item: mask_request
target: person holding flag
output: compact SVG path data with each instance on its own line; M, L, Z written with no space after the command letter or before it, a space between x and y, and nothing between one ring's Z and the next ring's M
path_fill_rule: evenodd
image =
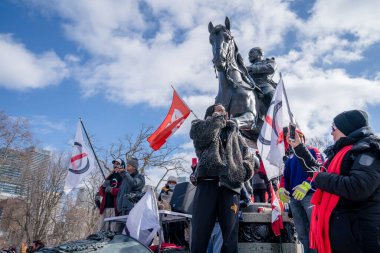
M223 237L222 252L238 252L238 216L240 195L240 191L244 183L252 177L253 171L252 166L253 162L249 154L248 147L243 137L239 134L236 122L229 119L224 107L220 104L214 104L207 109L205 115L204 120L194 120L191 127L190 136L193 142L198 161L196 173L197 181L197 186L193 204L191 252L194 253L206 252L211 233L215 224L216 218L218 218Z
M361 110L350 110L338 114L333 120L331 131L334 143L327 161L323 166L315 160L297 134L294 142L290 142L297 156L303 158L303 168L313 180L316 190L310 202L314 205L310 230L310 243L312 248L317 249L318 253L335 253L380 252L380 138L374 134L368 124L368 114Z
M284 175L281 179L279 192L280 200L285 203L289 203L299 240L304 245L304 252L311 253L316 251L309 249L309 234L312 209L312 205L310 202L314 192L311 188L311 184L310 182L312 178L303 170L300 159L295 156L291 147L289 146L290 140L288 128L286 127L284 131L285 138L284 142L288 155L283 159L285 160ZM322 164L323 160L322 156L319 150L313 147L308 146L308 149L315 159ZM302 132L297 129L296 131L301 139L302 143L305 143L306 138Z

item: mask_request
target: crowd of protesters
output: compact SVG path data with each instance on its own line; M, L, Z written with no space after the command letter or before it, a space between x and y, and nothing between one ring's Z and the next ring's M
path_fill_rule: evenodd
M343 112L334 118L331 133L335 144L325 150L325 156L316 147L307 146L305 134L297 128L294 140L290 138L289 128L285 127L278 141L285 146L284 171L279 183L278 195L281 201L289 204L298 237L304 248L304 252L332 253L369 252L380 252L380 139L373 133L368 124L368 116L366 112L357 110ZM229 119L224 107L219 103L208 107L203 120L199 119L192 122L190 136L193 141L198 163L192 165L193 173L190 177L190 181L197 186L194 198L191 223L192 229L190 251L195 253L212 252L238 252L238 235L239 213L242 203L246 206L254 202L271 202L270 184L277 188L277 181L268 181L262 159L256 149L252 148L251 142L240 136L236 121ZM99 189L99 194L102 198L100 205L100 212L103 216L128 214L136 201L131 198L142 193L145 182L144 176L138 173L138 161L135 157L127 159L127 169L123 160L119 158L113 161L114 170ZM170 201L177 183L177 178L170 176L158 196L159 209L170 210ZM180 244L176 240L186 227L170 225L164 228L165 240Z
M314 147L306 146L304 134L297 129L294 140L290 140L288 128L284 129L282 140L285 146L287 154L284 158L284 172L278 193L283 203L289 203L299 240L303 244L305 252L348 252L380 252L380 139L373 133L368 124L368 116L366 112L358 110L344 111L334 118L331 132L334 142L332 147L327 148L325 163L321 152ZM228 119L222 105L216 104L207 109L204 120L193 121L190 133L197 155L200 160L195 177L198 186L194 201L194 210L192 222L193 232L191 252L206 252L208 242L209 247L208 252L237 252L237 220L235 216L234 204L244 183L253 175L250 181L253 188L253 201L264 202L272 197L265 193L268 191L264 170L256 169L249 171L245 163L255 164L253 160L246 157L246 143L233 134L236 128L233 121ZM231 153L231 144L235 148Z

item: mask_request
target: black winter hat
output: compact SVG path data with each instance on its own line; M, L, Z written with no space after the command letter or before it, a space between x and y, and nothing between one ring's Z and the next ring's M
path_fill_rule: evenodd
M333 120L335 125L344 135L348 136L349 134L362 127L368 126L368 116L366 112L361 110L351 110L349 111L345 111L337 115Z

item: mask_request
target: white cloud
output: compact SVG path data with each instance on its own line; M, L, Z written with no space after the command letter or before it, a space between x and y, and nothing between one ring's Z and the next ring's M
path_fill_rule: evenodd
M247 53L253 46L261 46L268 56L276 56L278 68L283 74L292 109L303 130L308 137L324 135L329 132L332 118L343 110L357 108L365 109L369 105L380 105L380 72L374 74L375 80L349 72L342 67L336 68L336 62L345 65L363 60L363 52L380 41L379 1L327 0L316 0L307 20L300 19L294 10L290 9L289 1L278 0L230 1L195 0L189 1L156 0L152 1L94 1L90 0L46 1L31 0L30 3L49 15L58 15L67 38L77 44L78 48L88 53L88 59L81 59L72 52L62 61L53 51L37 55L7 35L0 35L0 85L19 90L57 84L68 75L68 63L73 77L78 81L85 96L92 96L98 93L102 94L110 100L128 105L145 104L169 108L173 85L199 118L203 118L206 107L213 103L218 85L211 62L212 54L208 39L207 25L210 20L215 25L224 23L225 15L231 18L232 33L247 64ZM190 162L194 154L192 142L185 140L181 147L183 151L180 155ZM158 169L149 170L150 183L155 184L165 171ZM192 114L175 135L188 136ZM54 129L54 125L47 123L40 129ZM289 45L288 36L293 36Z
M48 134L60 132L65 132L67 129L66 122L65 120L57 121L52 121L45 116L43 115L35 115L29 118L30 125L34 128L37 129L39 133Z
M57 84L63 80L63 78L68 77L68 71L65 63L52 51L48 51L38 55L26 49L24 45L14 40L10 34L0 34L0 86L10 89L23 90L34 88L41 88Z
M338 0L333 2L326 0L320 0L315 3L311 13L310 19L305 23L301 24L300 30L306 40L302 43L306 43L312 47L303 48L306 50L311 50L315 56L316 60L327 57L324 61L333 62L347 62L361 60L361 55L366 48L380 41L380 21L378 17L378 9L380 9L380 1L367 0L359 2L352 0Z
M225 16L230 16L232 31L242 55L246 60L249 49L254 46L260 46L271 56L278 52L283 52L276 57L279 64L278 71L283 72L291 104L297 118L309 134L314 135L326 133L330 122L333 116L343 110L354 108L366 108L369 104L376 105L380 104L379 89L379 77L373 80L334 66L338 63L348 64L363 61L363 52L380 41L380 19L377 18L380 2L368 0L364 1L342 0L333 1L319 0L315 2L308 19L304 20L298 17L295 10L290 9L289 1L274 0L240 1L164 1L56 1L52 3L37 1L39 7L43 6L61 16L66 36L91 55L85 63L72 56L76 63L73 74L80 84L84 95L91 96L100 92L110 100L130 105L139 103L167 107L171 98L170 84L174 85L185 100L198 116L202 119L206 107L212 103L217 91L217 82L211 62L212 54L208 39L207 25L210 20L215 24L223 24ZM175 134L188 133L190 120ZM286 36L295 34L291 41L295 44L289 45Z

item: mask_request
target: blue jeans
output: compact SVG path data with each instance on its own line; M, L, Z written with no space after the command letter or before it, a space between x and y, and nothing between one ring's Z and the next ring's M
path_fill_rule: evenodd
M310 201L314 193L308 193L303 199L299 201L292 198L291 199L289 204L292 212L297 234L300 241L303 244L305 253L315 253L316 251L309 249L309 240L310 224L312 209L312 205Z
M216 222L211 235L208 246L207 253L220 253L221 251L222 246L223 242L223 238L220 226L218 222Z

